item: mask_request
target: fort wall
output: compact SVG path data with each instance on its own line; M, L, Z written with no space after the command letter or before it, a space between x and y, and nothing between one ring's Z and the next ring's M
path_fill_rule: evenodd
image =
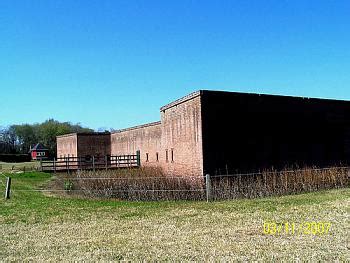
M162 134L161 143L163 152L162 155L166 158L162 158L162 166L166 172L175 175L203 175L202 133L201 108L201 102L200 93L196 92L179 100L165 106L161 108L161 124Z
M57 136L57 158L68 157L68 156L73 157L78 157L93 156L93 155L97 156L101 156L110 155L111 150L110 133L74 133L66 135Z
M269 95L228 92L202 91L202 107L204 167L204 173L217 174L247 173L260 171L266 169L290 169L294 167L326 167L348 163L350 159L350 103L345 101Z
M92 156L103 157L111 154L111 137L110 133L79 133L77 137L78 142L77 145L78 156L85 156L89 155Z
M122 130L116 132L111 135L111 155L135 154L138 149L140 152L142 166L154 166L161 167L166 174L178 176L199 175L203 175L202 148L201 106L200 93L194 93L189 96L185 97L178 101L173 102L161 108L161 121Z
M77 147L77 135L75 132L74 134L70 134L59 136L57 136L57 158L61 158L71 156L75 157L78 156Z
M281 169L295 167L313 166L324 167L349 163L350 157L350 103L346 101L242 93L215 91L197 91L164 106L160 109L161 121L138 126L117 131L111 134L94 133L65 135L57 137L57 153L58 157L65 155L75 156L98 155L120 155L135 154L139 149L141 160L141 166L156 166L162 168L167 175L183 176L211 174L226 174L255 172L266 169Z
M160 122L156 122L148 124L139 126L118 131L111 134L111 155L119 155L136 154L136 151L140 150L141 166L158 166L163 156L161 156L162 152L161 143L161 126Z

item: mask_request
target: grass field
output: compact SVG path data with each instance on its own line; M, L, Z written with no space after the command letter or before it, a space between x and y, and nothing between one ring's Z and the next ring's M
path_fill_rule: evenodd
M3 172L3 173L13 171L22 171L25 169L26 171L30 171L38 169L40 166L40 162L38 161L33 161L29 162L11 163L4 162L0 162L0 173Z
M50 175L34 172L30 173L12 175L13 194L11 200L0 199L0 261L75 261L146 260L193 260L197 261L208 260L255 260L259 261L272 260L282 260L291 261L300 260L345 261L350 260L349 234L350 210L350 188L281 197L206 203L202 202L128 202L113 200L92 200L53 196L48 193L17 191L21 189L35 189L45 186L50 180ZM282 233L274 235L264 235L263 230L263 222L280 222L300 223L314 221L331 222L329 233L320 235ZM4 176L0 175L0 188L3 193Z

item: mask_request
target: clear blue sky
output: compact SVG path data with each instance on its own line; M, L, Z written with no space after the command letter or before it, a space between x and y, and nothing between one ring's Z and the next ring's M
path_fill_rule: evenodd
M350 99L350 1L265 0L219 1L161 0L130 1L49 0L35 1L0 0L0 125L41 122L49 118L81 124L96 129L100 127L119 128L159 120L159 107L190 92L201 89L223 90L329 98Z

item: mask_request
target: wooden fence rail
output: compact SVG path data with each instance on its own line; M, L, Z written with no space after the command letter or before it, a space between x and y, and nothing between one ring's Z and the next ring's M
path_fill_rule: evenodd
M140 153L138 150L135 155L131 155L99 156L93 156L89 158L83 157L68 157L58 158L53 160L47 161L41 161L40 166L41 170L47 172L65 171L84 170L108 169L119 168L141 167L140 157Z

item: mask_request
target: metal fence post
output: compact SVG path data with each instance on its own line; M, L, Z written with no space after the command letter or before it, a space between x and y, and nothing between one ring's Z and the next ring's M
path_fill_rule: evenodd
M43 171L42 160L41 158L40 161L40 170Z
M7 177L6 188L5 195L5 199L10 199L10 192L11 182L11 178L9 177Z
M136 155L137 161L137 166L140 167L141 165L140 150L137 150L136 153L137 157Z
M105 159L105 168L107 171L108 167L108 158L106 154Z
M56 173L56 158L54 158L53 163L54 169L54 173Z
M208 174L206 174L206 195L207 201L208 203L211 199L211 186L210 175Z
M92 156L93 170L95 173L95 156Z

